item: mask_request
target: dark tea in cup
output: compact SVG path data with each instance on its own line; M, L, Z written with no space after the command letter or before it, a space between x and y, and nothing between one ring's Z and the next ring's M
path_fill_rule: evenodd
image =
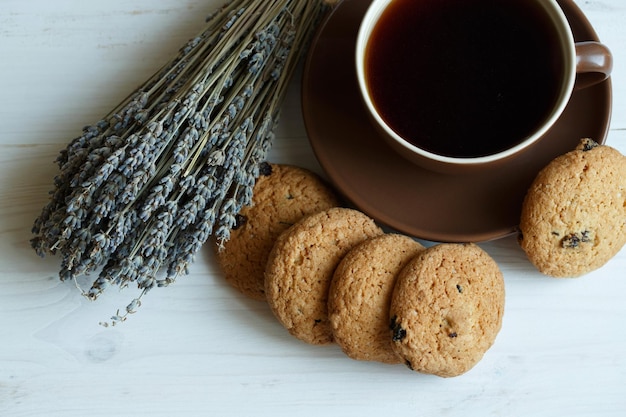
M559 43L559 35L552 22L535 3L522 0L393 0L383 13L371 34L365 57L365 77L374 105L388 125L402 137L416 146L436 154L462 158L486 156L500 152L518 144L530 135L548 119L560 96L565 74L563 51Z
M409 159L427 168L448 172L459 172L503 161L527 148L542 137L560 117L568 102L575 85L577 74L596 72L602 75L598 80L606 79L611 71L610 51L599 42L575 43L568 21L556 0L373 0L360 26L356 48L356 69L360 92L374 124L393 148ZM587 63L602 62L595 58L598 54L605 57L605 66L591 68Z

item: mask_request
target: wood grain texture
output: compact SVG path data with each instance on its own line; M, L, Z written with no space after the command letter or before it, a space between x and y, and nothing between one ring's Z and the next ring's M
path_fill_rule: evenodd
M202 28L204 17L222 2L218 0L46 1L3 0L0 9L0 334L0 417L243 416L260 415L283 416L351 415L372 416L626 416L626 278L626 249L602 269L578 280L557 280L544 277L534 271L512 237L480 245L498 261L506 278L507 302L502 331L482 362L465 376L448 380L418 375L401 367L349 360L337 346L309 346L291 337L274 319L266 304L246 300L224 283L208 246L200 254L190 274L169 288L150 292L139 312L123 325L106 329L98 324L135 297L133 290L111 291L95 304L84 300L73 285L57 280L58 258L39 259L29 247L30 226L47 198L57 167L52 163L58 151L87 124L95 122L175 54L180 46ZM579 1L579 5L615 56L613 121L608 143L626 154L626 30L626 4L621 0ZM299 77L291 85L270 160L296 164L322 173L307 142L300 111Z

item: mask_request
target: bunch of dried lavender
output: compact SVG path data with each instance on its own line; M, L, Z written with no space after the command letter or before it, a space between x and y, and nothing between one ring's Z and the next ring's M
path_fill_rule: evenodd
M208 17L205 29L181 49L176 57L95 125L89 126L61 152L57 160L61 172L55 178L50 200L34 223L32 245L38 254L58 253L62 255L60 279L77 281L77 277L93 273L99 274L89 290L81 292L93 301L108 287L114 285L124 288L135 282L141 294L111 319L113 324L122 321L140 305L142 296L153 288L167 286L187 270L199 248L213 235L219 243L227 240L240 209L251 202L252 189L272 140L281 102L288 82L322 12L332 2L303 0L232 0Z

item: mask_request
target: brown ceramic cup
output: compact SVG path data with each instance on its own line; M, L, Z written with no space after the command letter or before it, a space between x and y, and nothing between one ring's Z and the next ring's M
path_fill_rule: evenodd
M575 42L567 19L556 0L510 0L499 2L512 10L494 9L495 16L488 16L489 6L499 3L492 0L373 0L361 23L356 44L356 75L364 104L375 127L392 148L409 160L427 169L446 173L461 174L496 166L528 150L549 131L565 109L574 90L588 87L609 78L612 68L612 55L606 46L598 42ZM465 54L456 61L439 61L440 51ZM550 79L538 72L544 67L549 67ZM493 103L481 97L484 86L485 95L494 96ZM460 97L469 89L477 96ZM475 27L478 40L466 43L474 34ZM443 67L452 67L458 71L445 72ZM494 62L497 70L489 68L487 62ZM427 44L434 44L436 48L422 49ZM432 21L436 22L432 28L425 27ZM451 32L450 37L435 36ZM467 85L458 81L468 77ZM502 79L504 84L493 87ZM466 53L468 48L474 48L472 53ZM449 16L454 9L457 16ZM486 14L485 22L478 22Z

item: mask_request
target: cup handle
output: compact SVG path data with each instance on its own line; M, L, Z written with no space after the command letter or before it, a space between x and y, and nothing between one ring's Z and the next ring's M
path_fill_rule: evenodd
M609 49L601 43L592 41L586 41L575 43L576 55L576 67L577 75L575 89L580 89L592 86L607 79L611 73L613 65L613 58Z

